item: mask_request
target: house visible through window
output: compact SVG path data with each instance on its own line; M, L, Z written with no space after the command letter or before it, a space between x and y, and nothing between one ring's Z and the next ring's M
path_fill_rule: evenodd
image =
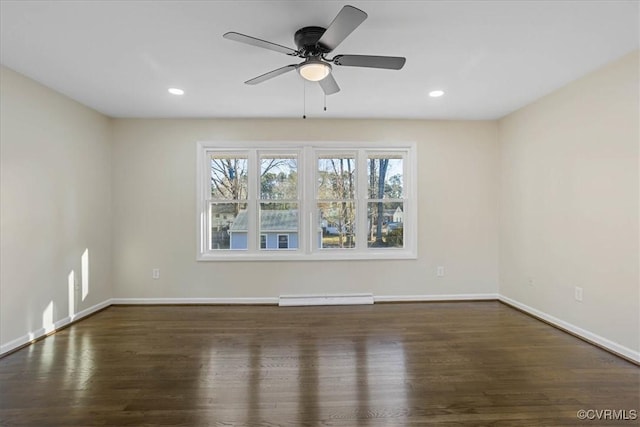
M417 245L416 224L417 218L415 144L409 143L267 143L204 143L198 143L198 196L201 207L199 214L199 260L250 259L358 259L415 258Z

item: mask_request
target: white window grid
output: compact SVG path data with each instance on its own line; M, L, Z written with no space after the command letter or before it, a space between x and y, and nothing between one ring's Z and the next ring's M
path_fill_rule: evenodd
M315 142L311 143L289 142L243 142L214 141L216 142L197 142L197 261L262 260L333 260L368 259L416 259L417 254L417 148L414 142ZM298 248L285 251L266 251L260 249L260 236L257 213L261 202L266 201L260 198L260 158L296 154L298 179L297 186L298 200L277 200L278 203L297 203L299 211ZM209 159L213 155L247 157L249 180L247 200L229 200L230 203L246 203L248 215L248 237L246 250L231 250L209 249L209 210L211 203L224 201L210 199L210 169ZM317 191L318 158L331 155L340 156L352 155L356 161L355 185L356 189L356 232L354 248L322 248L317 236L320 220L317 206L318 202L340 202L344 199L319 199ZM385 203L398 202L403 203L404 243L403 248L371 248L367 246L367 203L380 201ZM403 197L399 199L368 199L367 170L366 164L368 155L382 155L400 156L403 160Z

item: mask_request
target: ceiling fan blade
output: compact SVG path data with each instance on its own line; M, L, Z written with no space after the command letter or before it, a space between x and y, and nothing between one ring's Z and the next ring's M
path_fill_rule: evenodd
M249 80L244 83L252 85L258 84L270 79L278 76L285 73L296 69L297 65L289 65L276 69L264 74Z
M340 89L336 81L331 73L330 73L323 79L319 81L319 83L325 94L326 95L331 95L336 93L340 91Z
M333 58L333 63L337 65L345 66L364 67L399 70L403 67L407 58L402 57L359 55L338 55Z
M343 7L323 34L316 44L329 52L333 50L366 19L368 15L364 11L348 5Z
M298 52L288 47L277 44L260 39L235 32L228 32L223 35L224 38L235 41L275 51L289 55L296 56Z

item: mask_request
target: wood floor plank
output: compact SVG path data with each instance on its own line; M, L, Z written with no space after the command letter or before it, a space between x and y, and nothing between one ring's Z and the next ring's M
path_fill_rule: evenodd
M638 420L579 420L578 409L609 409L640 412L640 368L630 363L497 302L470 302L462 303L422 303L329 307L223 306L114 306L0 360L0 426L283 426L504 426L639 425Z

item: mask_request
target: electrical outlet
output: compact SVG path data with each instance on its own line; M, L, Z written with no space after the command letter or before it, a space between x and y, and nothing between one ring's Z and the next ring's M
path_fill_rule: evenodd
M436 273L437 277L444 277L445 275L445 271L444 266L439 266L437 267L437 271Z
M160 277L160 270L159 268L155 268L153 269L152 270L152 279L159 279Z
M575 300L579 302L582 302L583 300L583 288L579 287L575 287Z

